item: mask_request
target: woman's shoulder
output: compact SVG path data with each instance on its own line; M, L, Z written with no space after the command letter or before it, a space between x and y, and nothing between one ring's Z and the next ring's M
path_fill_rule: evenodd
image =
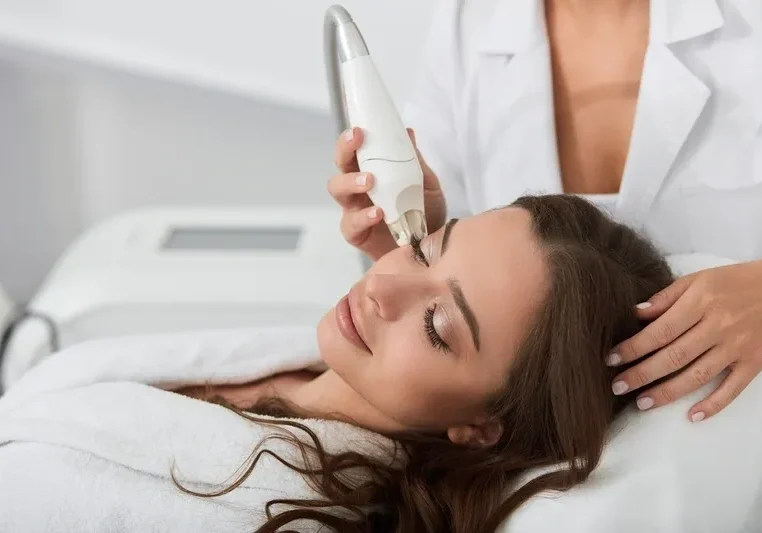
M201 479L224 480L237 470L255 448L263 443L266 448L292 461L300 461L301 455L294 446L280 438L270 438L289 432L298 439L309 444L309 432L314 433L329 454L370 449L387 454L391 442L379 435L343 422L312 419L304 420L286 420L303 426L280 427L278 418L255 415L244 417L224 407L135 382L106 382L47 393L17 405L0 419L0 444L32 440L79 450L100 457L106 458L140 472L161 477L170 476L169 465L174 464ZM268 466L275 479L284 474L275 463Z
M218 499L189 497L176 488L169 478L146 475L116 462L84 451L42 442L23 441L0 448L0 499L3 509L0 526L3 531L34 531L45 533L68 531L91 533L110 531L178 531L190 533L214 532L229 533L254 529L264 521L263 505L278 492L248 490Z
M282 437L289 433L309 446L309 431L315 435L328 453L356 452L388 454L390 441L350 424L321 420L299 420L257 416L258 420L248 419L224 407L134 382L107 382L54 391L20 404L0 418L0 499L15 509L12 516L0 518L0 524L23 524L26 530L45 517L45 511L66 508L69 516L90 527L74 527L79 531L109 531L122 517L136 522L125 529L140 530L149 516L161 521L168 516L184 523L188 515L196 518L185 528L172 527L171 531L228 531L215 526L196 527L219 514L219 504L235 504L228 508L230 520L237 520L237 531L255 526L256 517L268 501L286 496L307 499L320 497L300 474L284 465L275 455L294 465L303 460L300 450ZM223 498L208 499L184 494L173 482L173 474L183 487L206 494L219 489L259 455L258 465L239 487ZM47 502L36 516L32 510ZM39 477L28 473L42 468ZM173 512L183 513L183 517L174 517ZM18 482L23 478L35 483ZM49 529L31 527L42 532Z

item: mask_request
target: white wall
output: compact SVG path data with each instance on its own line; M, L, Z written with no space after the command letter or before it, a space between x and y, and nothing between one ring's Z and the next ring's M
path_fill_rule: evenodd
M328 204L330 200L325 191L325 183L333 173L333 125L328 115L254 100L203 91L190 87L168 85L145 79L101 80L88 80L79 86L80 111L78 118L79 144L87 149L80 160L81 206L86 221L97 221L115 212L150 204L222 204L245 205L278 204Z
M24 299L32 293L49 268L54 259L82 226L78 188L79 184L76 166L76 140L70 133L75 111L71 105L73 93L70 85L56 76L46 73L34 73L0 62L0 281L12 297Z
M331 2L316 1L196 0L0 0L0 281L16 300L28 300L58 255L83 228L119 211L152 204L331 204L324 187L332 172L333 125L328 114L322 51L322 13ZM402 103L415 65L415 52L436 0L369 2L359 0L343 2L358 22L395 99Z
M322 22L325 9L335 2L344 5L356 20L393 95L403 98L413 66L411 59L437 0L215 0L0 0L0 41L132 71L176 79L213 88L259 96L289 104L325 110L327 102L322 59Z

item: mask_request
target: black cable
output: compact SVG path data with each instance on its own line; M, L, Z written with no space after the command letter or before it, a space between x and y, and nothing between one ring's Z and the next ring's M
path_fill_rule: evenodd
M40 320L46 324L48 330L49 342L51 353L57 352L60 348L60 336L58 327L52 318L45 314L26 308L17 311L8 324L0 334L0 370L4 362L6 351L8 349L14 331L18 328L20 324L29 319L36 319ZM1 382L0 384L0 396L3 392Z

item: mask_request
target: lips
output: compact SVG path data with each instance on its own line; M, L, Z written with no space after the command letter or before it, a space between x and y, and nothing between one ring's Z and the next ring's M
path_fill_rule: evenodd
M350 342L364 351L370 353L370 350L360 334L357 325L357 317L353 315L352 297L350 293L340 300L335 309L335 313L338 327L342 335Z

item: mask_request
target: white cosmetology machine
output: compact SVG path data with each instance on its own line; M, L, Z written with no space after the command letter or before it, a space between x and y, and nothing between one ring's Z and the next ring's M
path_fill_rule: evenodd
M375 183L369 194L373 203L383 210L385 221L398 245L409 244L412 239L422 239L427 233L424 209L423 174L415 150L395 105L374 64L362 35L349 14L343 7L335 5L326 10L324 27L326 65L332 108L339 132L351 127L361 128L364 135L363 145L358 149L357 157L360 170L374 175Z
M111 336L212 328L314 325L365 271L358 251L346 243L338 230L340 217L338 208L152 209L125 214L104 222L87 232L65 252L27 308L16 307L6 319L2 344L2 383L5 389L44 357L61 348L89 339Z

